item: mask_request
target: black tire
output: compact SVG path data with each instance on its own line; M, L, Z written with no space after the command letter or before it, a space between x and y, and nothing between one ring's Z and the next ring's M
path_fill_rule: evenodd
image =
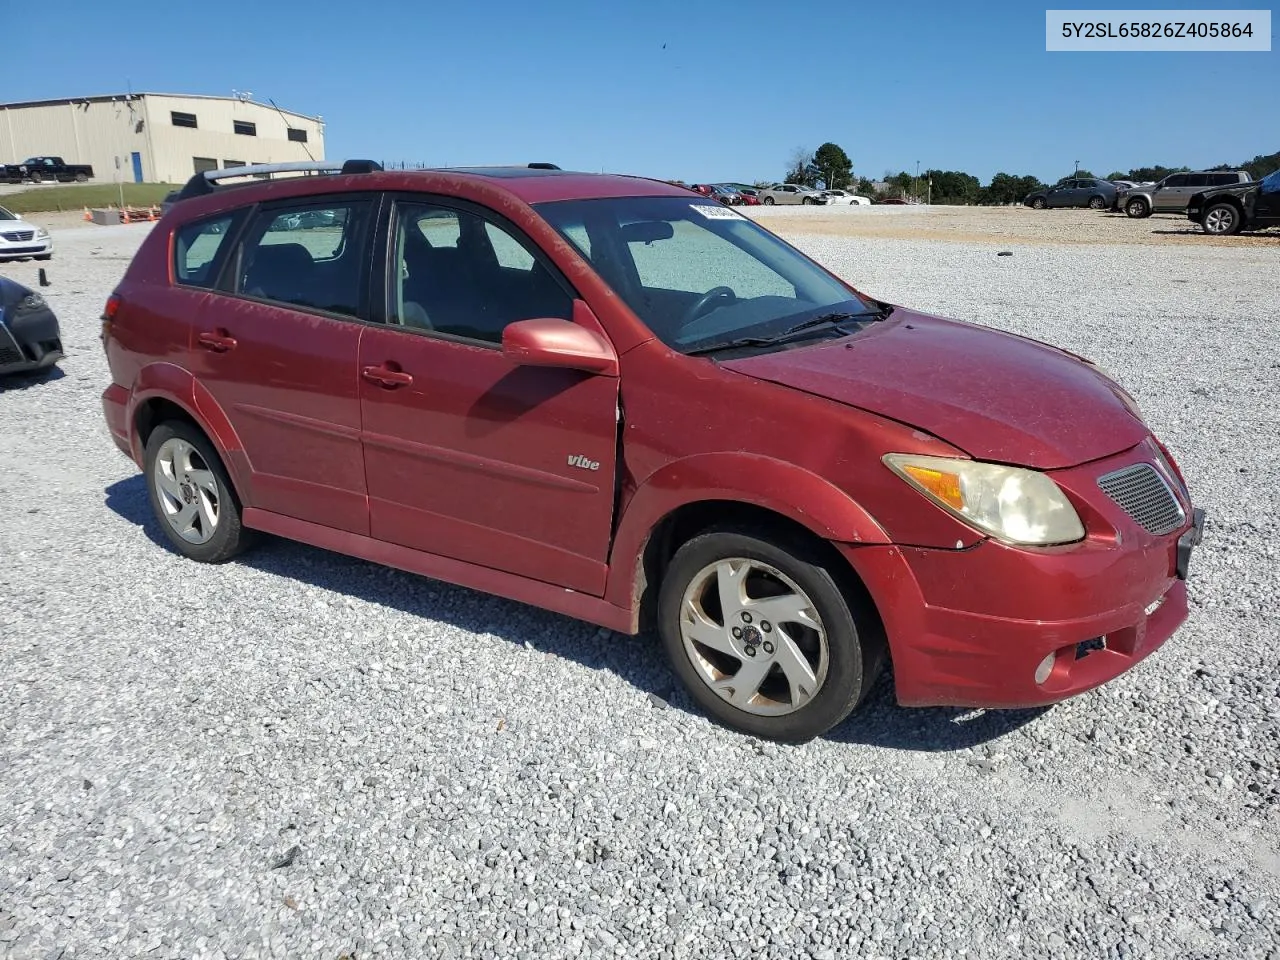
M79 183L83 183L88 182L89 176L81 171L80 173L75 174L74 178L75 182Z
M775 202L773 197L765 196L762 201L763 205L774 205Z
M33 259L37 261L48 261L52 259L52 254L43 254L41 255L36 255Z
M815 544L760 529L713 528L689 540L678 550L666 570L660 587L658 607L659 631L673 668L697 704L716 721L754 736L789 743L803 742L824 734L847 717L865 697L883 666L885 645L875 615L850 591L844 589ZM824 626L827 640L827 667L825 680L807 703L781 716L764 716L736 707L712 690L690 658L680 629L685 592L707 567L731 558L762 562L784 575L803 591Z
M38 184L43 182L43 176L39 171L33 172L30 176L31 181Z
M1222 202L1214 204L1207 208L1202 215L1201 223L1202 229L1205 233L1216 236L1226 236L1233 235L1239 232L1242 226L1243 218L1240 211L1231 203Z
M1141 198L1135 198L1126 202L1125 207L1125 212L1128 217L1133 218L1144 218L1150 216L1151 211L1150 206L1146 200Z
M1088 206L1092 209L1097 210L1104 210L1107 206L1105 199L1101 196L1095 196L1090 198Z
M1047 208L1046 199L1039 197L1033 199L1031 205L1033 209L1042 210Z
M145 480L153 513L161 529L174 549L187 558L204 563L223 563L251 545L253 533L242 526L242 506L216 449L199 429L186 421L172 420L159 424L148 437L145 453ZM193 543L180 536L171 523L162 504L157 481L157 458L164 444L175 439L184 441L191 446L215 479L217 487L218 519L212 535L205 543Z
M802 197L802 205L811 205L814 201L808 197Z

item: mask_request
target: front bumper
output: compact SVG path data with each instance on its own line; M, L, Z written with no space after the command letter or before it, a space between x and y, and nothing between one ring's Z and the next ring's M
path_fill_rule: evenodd
M0 261L26 259L34 257L51 255L53 251L53 241L49 238L26 241L7 241L0 238Z
M22 373L46 369L64 357L57 320L51 310L45 308L14 315L0 325L0 374Z
M1116 536L1096 535L1097 521L1090 523L1090 537L1078 544L1054 548L1025 549L985 540L965 550L886 546L837 545L873 596L887 632L898 700L904 705L1022 708L1053 704L1108 682L1156 651L1188 617L1186 580L1192 553L1203 537L1204 511L1183 503L1189 519L1178 529L1162 537L1149 536L1117 510L1105 516L1116 527ZM1066 471L1094 476L1116 467L1110 460L1102 469Z

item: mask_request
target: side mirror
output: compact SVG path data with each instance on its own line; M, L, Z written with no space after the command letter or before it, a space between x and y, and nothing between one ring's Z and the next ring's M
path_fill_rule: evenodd
M617 356L612 346L601 335L570 321L553 318L535 318L511 323L504 328L502 338L503 355L517 365L564 368L611 376L618 376Z

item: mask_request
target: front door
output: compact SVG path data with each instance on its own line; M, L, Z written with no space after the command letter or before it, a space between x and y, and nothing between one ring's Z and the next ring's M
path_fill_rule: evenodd
M1186 203L1190 195L1187 188L1189 178L1188 174L1176 174L1168 177L1152 191L1153 211L1165 212L1178 210L1186 207Z
M377 198L368 195L265 205L246 226L218 287L200 309L194 338L192 372L230 421L243 446L250 476L246 499L253 506L282 515L361 534L368 532L368 510L360 441L360 409L356 367L368 289L368 244L377 208Z
M142 160L140 152L132 152L131 156L133 173L135 183L143 183L143 171Z
M516 366L500 352L501 330L510 322L538 317L574 318L574 293L552 264L513 227L482 208L405 199L394 204L387 242L391 267L387 274L387 325L367 329L360 348L362 431L373 537L428 552L553 583L598 596L603 594L614 506L619 395L617 378L559 369Z

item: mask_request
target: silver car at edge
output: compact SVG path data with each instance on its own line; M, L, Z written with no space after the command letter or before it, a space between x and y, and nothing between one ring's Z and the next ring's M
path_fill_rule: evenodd
M1143 218L1156 213L1172 213L1185 214L1190 197L1205 190L1249 182L1251 178L1247 171L1199 171L1174 173L1153 184L1140 186L1120 193L1116 202L1117 207L1132 218Z
M823 205L827 203L827 198L824 192L811 187L792 183L779 183L760 191L761 202L766 205L783 204L802 204L806 205L817 204Z

